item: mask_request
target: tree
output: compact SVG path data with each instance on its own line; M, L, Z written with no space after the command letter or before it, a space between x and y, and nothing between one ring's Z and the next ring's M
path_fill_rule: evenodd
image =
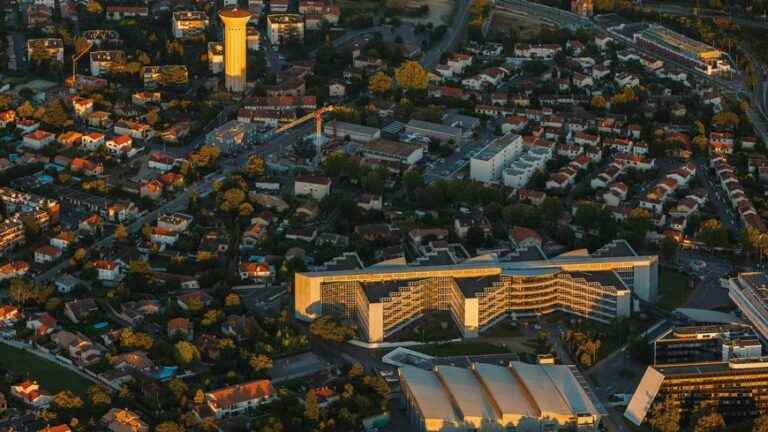
M241 303L240 300L240 296L234 293L229 293L225 298L225 306L229 308L234 308L239 307Z
M312 322L310 325L310 332L315 335L323 339L337 343L341 343L352 338L355 334L355 329L348 325L344 325L338 322L332 317L329 315L325 315Z
M355 362L352 366L348 372L348 377L352 379L361 377L363 376L365 372L363 366L359 362Z
M392 79L385 73L380 71L375 74L370 78L369 83L369 90L374 93L381 94L388 92L391 88L392 84Z
M124 225L119 223L116 227L114 235L115 235L115 239L119 242L124 242L128 237L128 232Z
M191 343L186 341L180 341L175 344L175 353L177 361L181 366L188 366L200 360L200 353L197 347Z
M309 389L306 395L305 400L305 404L304 417L309 420L313 421L317 421L320 417L320 410L318 402L317 397L313 389Z
M93 0L91 0L87 3L86 8L87 12L91 13L92 14L99 15L102 13L103 9L102 5L97 1Z
M240 204L245 200L245 193L241 189L235 188L231 188L224 193L222 202L221 206L221 210L228 212L233 212L239 209Z
M273 364L271 359L265 355L260 354L258 355L253 355L249 360L249 364L255 372L260 372L268 370L272 368Z
M752 428L752 432L768 432L768 415L762 415L754 420Z
M713 125L720 127L734 128L738 126L740 122L740 119L738 115L732 112L727 111L723 111L713 116L712 121Z
M412 61L407 61L395 70L395 78L399 86L407 90L422 90L426 89L428 82L428 74L418 62Z
M178 378L175 378L170 381L168 385L170 390L173 394L177 401L182 402L186 401L186 396L188 391L188 387L186 383L182 380Z
M716 412L713 412L702 416L697 419L695 423L693 428L693 432L720 432L725 430L725 423L722 415Z
M71 115L68 111L64 103L60 98L54 99L48 104L42 119L46 123L52 126L60 128L64 128L72 123Z
M601 95L596 95L592 98L591 102L591 106L596 109L600 110L605 109L607 102L605 98Z
M655 403L651 408L650 414L648 416L648 422L654 432L678 432L680 429L680 411L674 407L669 400L665 399L663 401Z
M612 106L617 106L627 104L636 101L637 97L634 91L631 87L623 87L622 91L612 96L611 101Z
M62 409L69 410L82 408L84 404L82 400L76 395L72 392L68 390L64 390L54 395L53 400L54 404L58 407Z
M479 226L473 224L467 231L465 239L467 244L471 247L475 248L481 246L485 240L485 233L483 229Z
M11 280L8 293L11 299L14 303L21 305L27 302L33 298L32 285L31 283L21 279L17 278Z
M34 113L35 109L29 101L24 101L17 109L16 111L18 116L22 118L27 118L31 117Z
M204 392L200 389L198 389L195 393L194 397L193 402L198 405L202 405L206 401Z
M166 421L157 425L154 432L184 432L184 428L175 422L171 421Z
M96 385L91 385L88 390L88 394L91 405L96 406L103 405L107 406L112 404L112 399L109 393L100 386Z
M716 219L708 219L702 223L698 235L699 240L704 242L709 248L725 246L728 242L728 234L726 229L722 225L720 221Z
M265 162L263 157L256 155L251 155L248 160L246 167L246 171L250 176L255 177L260 177L264 175L265 171Z

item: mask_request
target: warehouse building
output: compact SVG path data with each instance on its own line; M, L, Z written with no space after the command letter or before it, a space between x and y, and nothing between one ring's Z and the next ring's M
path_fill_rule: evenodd
M634 41L639 45L658 54L672 59L677 62L696 69L708 75L730 71L730 66L723 52L711 46L678 33L659 25L650 25L646 29L634 34Z
M575 427L579 430L596 430L602 415L567 365L538 365L512 361L508 366L474 363L467 369L451 366L436 366L432 372L411 366L404 366L398 369L404 401L413 429L420 432L441 431L539 431Z

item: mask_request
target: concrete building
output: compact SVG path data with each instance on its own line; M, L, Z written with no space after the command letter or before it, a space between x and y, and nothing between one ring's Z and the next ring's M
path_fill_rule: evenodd
M764 396L768 390L768 358L756 359L733 359L727 362L705 362L655 366L649 366L633 395L624 414L629 421L638 426L648 419L654 401L667 400L680 411L681 419L688 418L703 404L717 408L717 412L722 415L728 424L735 424L768 413L768 400Z
M515 134L509 133L501 137L497 138L492 141L481 151L470 159L470 179L483 182L494 182L499 179L505 166L522 152L523 146L522 136Z
M267 30L269 39L272 45L283 45L291 41L303 43L304 39L304 20L302 15L298 14L280 13L282 14L271 14L267 16Z
M383 139L376 139L365 144L360 148L365 158L369 159L382 160L400 163L407 165L414 165L423 159L424 151L423 147L419 145Z
M643 47L710 75L729 71L731 68L723 52L711 46L678 33L659 25L651 25L646 29L634 34L634 42Z
M452 366L435 366L434 370L426 370L406 365L398 369L405 407L408 411L413 431L423 432L440 431L511 431L532 432L567 429L572 426L582 430L596 430L603 414L598 409L569 367L564 365L540 365L514 361L505 366L477 363L473 363L469 369Z
M749 321L764 340L768 340L768 274L759 272L752 272L748 273L739 273L736 278L729 279L729 297L738 308L742 316Z
M206 144L218 146L223 153L232 154L237 152L252 144L257 140L259 132L258 126L254 124L241 122L236 120L232 120L209 132L206 136Z
M53 61L60 63L63 63L64 57L64 47L62 39L58 38L41 38L37 39L27 39L27 60L29 63L38 59Z
M405 133L414 134L428 137L434 140L438 140L445 144L447 144L452 141L453 145L457 146L461 144L462 135L462 131L460 128L413 119L406 124Z
M666 364L688 363L708 361L728 361L732 358L758 358L762 356L762 345L757 335L752 327L739 324L725 324L719 325L676 327L669 329L653 340L653 365Z
M90 54L90 67L92 76L100 76L109 73L112 67L118 64L125 63L126 61L126 56L124 51L120 50L111 50L107 51L92 51Z
M207 56L211 73L216 74L222 73L224 70L224 47L222 43L218 42L209 42L207 48Z
M318 201L319 201L330 194L332 183L331 179L327 177L313 176L303 176L299 177L296 177L294 181L294 196L308 196Z
M605 323L630 315L632 295L651 302L655 301L658 282L657 256L638 256L624 240L609 243L590 256L586 251L577 251L548 259L538 248L518 251L507 260L468 261L447 265L434 265L429 262L417 262L413 264L381 265L356 269L297 273L295 277L295 316L302 320L311 321L324 314L331 314L343 319L355 320L367 340L374 342L382 341L425 313L437 310L449 312L464 337L475 337L507 316L515 318L533 316L559 311Z
M344 138L348 137L352 141L363 143L367 143L380 138L381 134L381 130L380 129L357 124L339 121L334 122L327 122L324 124L323 131L325 135L330 136L336 135L340 138Z
M247 42L246 39L247 33L246 26L251 16L250 12L244 9L232 8L234 9L224 9L219 11L219 16L224 24L224 45L225 77L225 87L228 91L235 92L241 92L245 91L246 81Z
M172 32L175 38L183 38L192 37L203 34L206 30L209 24L209 19L206 13L202 11L174 11L172 15Z

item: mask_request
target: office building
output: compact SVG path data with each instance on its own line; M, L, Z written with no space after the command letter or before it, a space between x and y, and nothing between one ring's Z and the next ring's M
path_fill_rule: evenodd
M433 123L420 120L412 119L406 124L405 133L412 134L428 137L433 140L437 140L444 144L456 146L461 145L462 134L462 130L459 128L445 125L437 123Z
M209 64L209 68L212 74L218 74L224 71L224 47L222 43L218 42L209 42L207 48L207 57Z
M303 43L304 39L304 23L303 16L299 14L282 13L280 14L271 14L267 16L267 29L269 39L272 45L283 45L291 41L299 43Z
M247 10L234 8L235 9L224 9L219 12L219 16L224 24L224 39L225 87L228 91L235 92L241 92L245 91L246 79L247 45L246 39L247 35L246 26L252 15Z
M210 132L206 135L206 144L218 146L222 153L229 154L237 153L239 151L252 144L257 140L259 132L259 128L256 124L246 123L235 120L231 120Z
M482 182L495 182L500 178L503 168L521 153L523 148L522 136L513 133L509 133L501 137L495 139L491 142L470 160L470 179Z
M603 414L596 406L568 366L531 364L514 361L507 366L475 363L468 369L451 366L437 366L431 371L405 365L398 369L404 404L414 431L424 432L439 431L513 431L528 432L551 431L573 427L583 431L596 429Z
M90 67L92 76L101 76L110 73L114 67L125 64L126 62L126 56L124 51L120 50L109 50L105 51L93 51L89 54L90 58Z
M31 62L40 60L53 61L60 63L63 63L64 57L64 47L62 39L58 38L41 38L37 39L27 39L27 61Z
M729 297L740 311L742 316L750 322L758 333L764 340L768 340L768 274L759 272L751 272L747 273L739 273L736 278L729 279Z
M202 35L206 30L209 24L209 20L207 14L202 11L174 11L172 15L172 32L175 38L184 38Z
M424 153L424 148L420 145L382 139L376 139L366 143L361 147L361 151L366 159L388 161L411 166L422 160Z
M727 361L733 358L757 358L762 356L762 346L756 333L750 326L737 324L677 327L669 329L653 340L653 364L657 365L683 363L723 361Z
M0 221L0 256L5 255L18 245L24 244L26 240L25 233L25 229L20 214L17 214L12 217Z
M297 273L295 277L295 316L308 322L326 314L356 321L365 339L372 342L382 341L427 312L444 310L450 314L460 332L466 337L475 337L506 317L519 318L537 316L559 311L605 323L630 315L632 294L650 303L655 301L658 282L657 256L638 256L624 240L617 240L590 255L583 249L548 259L539 248L522 249L504 259L472 259L459 263L420 261L413 264L380 264L365 268Z
M332 121L324 123L323 131L326 136L332 136L341 139L349 138L349 140L361 143L367 143L380 138L381 134L381 130L380 129L357 124L339 121Z
M680 410L681 419L689 419L699 406L703 404L715 407L728 423L743 421L768 413L768 400L765 396L768 392L768 358L757 359L732 359L727 362L706 362L653 366L649 366L633 395L624 414L625 418L638 426L648 419L654 404L666 400L673 406Z
M634 34L634 42L649 50L672 59L709 75L730 71L730 66L723 52L711 46L678 33L659 25L650 25L646 29Z

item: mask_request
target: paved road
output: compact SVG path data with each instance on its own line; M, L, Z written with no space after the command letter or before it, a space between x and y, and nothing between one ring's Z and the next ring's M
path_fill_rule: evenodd
M764 28L768 29L768 20L759 16L733 15L725 15L720 11L709 9L702 9L701 14L702 17L714 17L718 16L729 17L735 23L745 27ZM687 16L696 16L692 6L687 6L663 3L644 3L643 6L648 9L665 13L670 15Z
M131 234L138 232L146 224L151 223L163 214L181 211L187 207L188 201L192 193L202 197L212 192L212 183L219 178L241 169L245 164L250 156L256 154L266 156L276 153L281 149L295 141L302 133L306 133L307 127L294 129L272 140L267 144L258 146L251 150L243 153L232 159L221 159L220 164L221 168L212 174L194 184L190 185L186 190L156 209L138 218L126 227ZM65 259L60 263L55 265L45 272L35 277L35 283L41 283L51 281L64 270L68 263ZM109 235L100 239L87 248L89 252L93 250L110 246L114 241L114 235Z

